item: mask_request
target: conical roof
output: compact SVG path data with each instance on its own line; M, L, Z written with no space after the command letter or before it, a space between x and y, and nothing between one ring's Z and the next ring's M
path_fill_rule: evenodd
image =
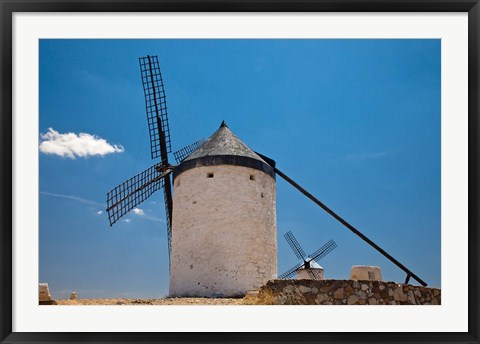
M218 130L213 133L204 143L181 162L175 169L173 175L174 179L181 173L192 168L203 166L222 165L232 165L248 167L260 170L275 178L275 174L274 170L275 162L267 158L266 161L251 149L230 130L227 124L223 121Z
M316 261L312 260L309 261L310 267L312 269L323 269L323 267L319 265ZM305 267L300 268L303 269L305 269Z
M207 156L217 156L226 155L247 157L258 160L264 163L267 163L234 134L229 128L225 121L222 121L222 123L217 131L210 136L201 146L187 157L184 161L191 160Z

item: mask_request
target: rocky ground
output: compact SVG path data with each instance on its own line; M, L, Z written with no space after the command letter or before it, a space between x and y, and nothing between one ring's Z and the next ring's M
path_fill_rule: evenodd
M257 291L250 292L243 298L177 298L143 299L114 298L108 299L85 299L80 297L75 300L54 300L53 302L44 304L71 305L280 305L418 305L441 305L441 289L401 284L393 282L377 281L327 280L273 280L268 282Z

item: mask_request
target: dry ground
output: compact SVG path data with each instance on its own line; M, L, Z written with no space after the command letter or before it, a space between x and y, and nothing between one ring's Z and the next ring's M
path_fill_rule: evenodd
M104 299L84 299L80 298L76 300L55 300L58 305L239 305L246 304L242 298L172 298L150 299L128 299L124 298Z

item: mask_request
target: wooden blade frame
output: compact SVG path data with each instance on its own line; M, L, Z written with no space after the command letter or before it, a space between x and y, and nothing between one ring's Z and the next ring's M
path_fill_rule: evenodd
M182 148L174 153L174 156L176 160L177 164L181 163L182 161L197 149L206 141L203 139Z
M163 80L157 56L147 56L139 59L141 75L145 98L147 118L150 138L151 154L151 159L159 158L163 158L161 150L163 146L166 148L167 153L171 152L170 133L168 119L166 99ZM163 132L164 138L161 137Z
M165 168L169 168L168 153L171 152L170 135L168 120L165 91L163 81L157 56L147 56L140 59L140 66L142 82L144 90L146 106L147 118L149 128L151 147L151 153L152 159L159 157L161 158L161 166ZM171 253L171 224L173 203L172 200L172 193L170 175L165 174L163 186L165 207L167 222L167 230L169 257Z
M308 274L312 279L317 280L321 280L321 277L319 272L314 269L310 268L308 269L306 269Z
M164 173L159 172L158 165L153 165L147 169L114 188L114 189L107 193L107 210L109 221L111 226L132 209L144 201L156 191L164 187Z
M283 279L287 278L294 274L295 273L305 265L305 263L300 263L296 265L282 274L278 276L278 278Z
M309 262L315 259L315 260L319 260L326 256L328 254L334 249L338 246L337 245L333 240L330 240L320 248L310 255L309 254L310 259L307 261Z
M291 231L288 231L284 236L287 242L297 257L298 259L305 260L306 256L306 254L303 249L300 245Z

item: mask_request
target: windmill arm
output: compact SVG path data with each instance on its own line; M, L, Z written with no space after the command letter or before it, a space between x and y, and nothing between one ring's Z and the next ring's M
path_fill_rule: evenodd
M111 226L130 211L149 197L156 191L162 188L165 188L165 181L167 177L169 181L169 175L172 171L172 168L167 168L163 173L159 173L158 169L158 165L154 165L124 182L107 193L107 206L106 208Z
M202 139L182 148L174 153L174 156L178 165L180 163L197 149L206 141Z
M287 242L297 257L298 259L305 260L307 257L305 252L298 242L295 237L291 231L288 231L284 236Z
M337 245L333 240L329 240L328 242L309 256L311 258L307 261L318 260L324 257L334 249L338 246Z
M305 265L305 263L300 263L296 265L282 274L277 277L281 279L287 278L293 275L294 273Z

